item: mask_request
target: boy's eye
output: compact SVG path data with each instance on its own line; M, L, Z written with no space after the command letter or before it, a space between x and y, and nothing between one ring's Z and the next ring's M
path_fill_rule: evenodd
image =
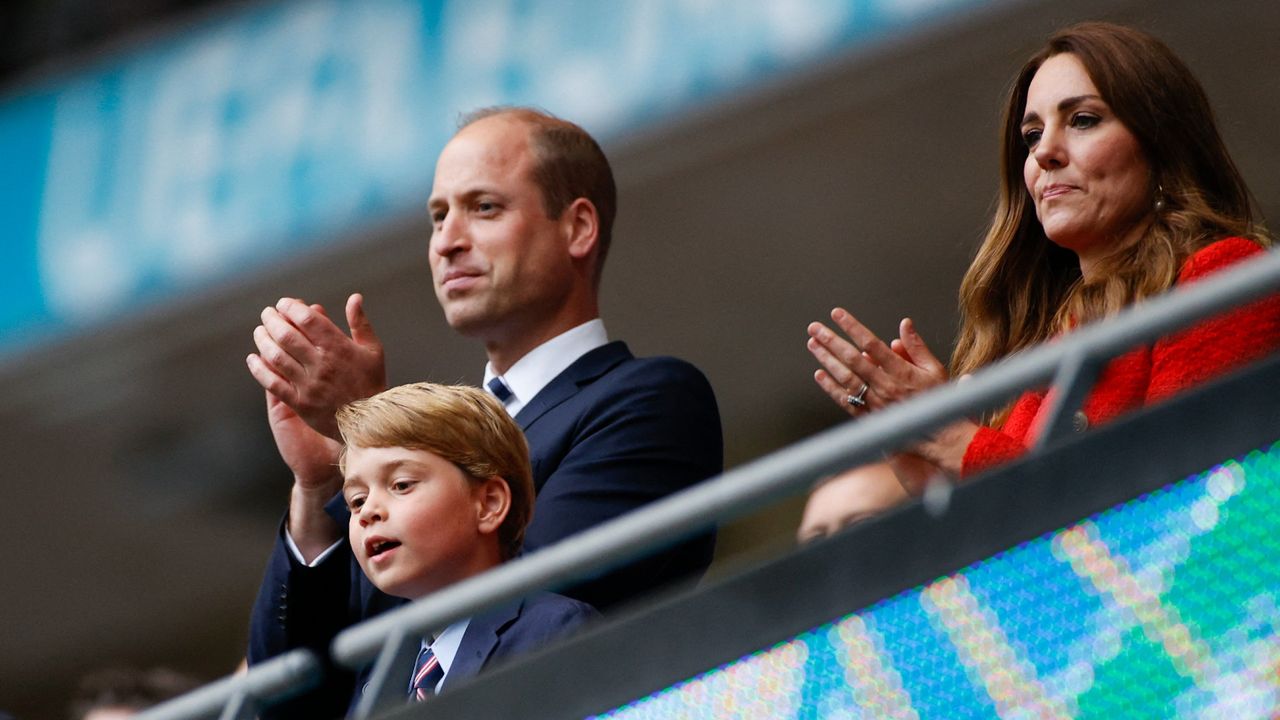
M398 492L404 492L410 489L414 483L410 480L397 480L392 483L391 488Z
M348 509L353 511L359 509L364 503L364 496L353 496L347 500Z

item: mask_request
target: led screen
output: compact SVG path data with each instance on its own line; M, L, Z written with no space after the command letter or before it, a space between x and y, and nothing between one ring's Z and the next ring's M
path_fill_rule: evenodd
M729 718L1232 718L1275 717L1280 681L1280 531L1280 442L1018 546L964 569L597 717L615 720Z

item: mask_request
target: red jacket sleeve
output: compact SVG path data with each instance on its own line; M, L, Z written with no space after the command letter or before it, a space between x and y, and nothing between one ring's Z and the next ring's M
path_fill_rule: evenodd
M962 460L961 477L971 476L989 468L1008 462L1025 453L1027 449L1025 442L1045 395L1039 392L1028 392L1020 396L1000 429L981 426L967 448Z

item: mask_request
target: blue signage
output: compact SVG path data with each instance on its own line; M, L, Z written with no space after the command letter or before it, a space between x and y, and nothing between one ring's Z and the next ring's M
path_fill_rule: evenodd
M435 157L465 111L494 104L533 104L574 120L604 139L806 65L954 6L971 7L991 0L661 0L621 3L515 0L299 0L246 9L68 76L11 94L0 102L0 228L0 352L17 348L183 290L270 266L283 255L350 232L375 218L420 208L429 191Z

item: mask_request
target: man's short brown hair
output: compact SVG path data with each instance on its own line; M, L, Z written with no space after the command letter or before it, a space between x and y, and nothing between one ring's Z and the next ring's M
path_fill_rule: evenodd
M513 558L518 552L533 511L534 491L527 443L522 431L497 400L480 388L420 382L391 388L369 398L355 401L340 408L336 415L337 425L346 447L397 447L430 452L459 467L472 483L493 477L503 478L511 490L510 509L497 532L503 560ZM345 466L345 447L339 462Z
M477 110L463 116L459 122L459 130L485 118L502 115L530 126L530 137L535 159L533 178L542 192L544 209L549 217L557 219L575 199L584 198L592 203L599 217L598 248L596 275L598 280L611 241L612 229L617 209L617 190L609 161L595 139L578 125L535 108L512 106L496 106Z

